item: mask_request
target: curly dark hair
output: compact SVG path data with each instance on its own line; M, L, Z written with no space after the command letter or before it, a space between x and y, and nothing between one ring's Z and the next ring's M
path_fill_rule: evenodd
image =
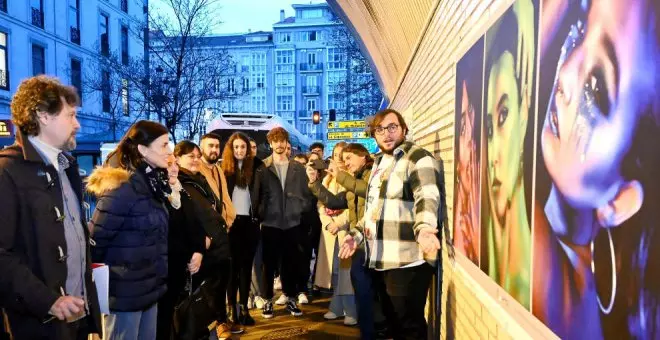
M284 140L288 142L289 142L289 134L284 128L280 127L276 127L274 128L268 132L267 137L267 141L270 143L276 141L280 141Z
M25 80L20 84L11 102L12 122L24 133L28 135L38 135L40 131L37 114L39 112L46 112L51 115L58 115L62 109L63 103L63 99L69 106L78 106L80 102L79 97L74 87L64 85L56 78L43 75L39 75Z

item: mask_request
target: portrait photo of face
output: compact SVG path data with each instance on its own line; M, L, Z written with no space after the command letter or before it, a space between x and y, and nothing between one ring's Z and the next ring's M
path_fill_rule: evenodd
M481 164L480 160L482 121L484 38L480 37L469 49L458 62L456 68L455 139L455 154L454 225L454 245L457 250L479 266L480 237L480 184Z
M538 4L530 0L518 0L487 30L485 38L485 79L484 84L483 153L481 236L480 267L488 275L523 306L529 308L530 303L531 255L531 206L535 113L535 75L538 20Z
M660 154L657 149L660 133L660 2L651 0L595 0L576 2L557 0L544 0L543 5L543 29L540 36L539 127L535 193L533 287L533 314L561 338L621 339L628 338L657 339L660 333L660 236L655 229L660 220L660 211L657 207L660 197Z

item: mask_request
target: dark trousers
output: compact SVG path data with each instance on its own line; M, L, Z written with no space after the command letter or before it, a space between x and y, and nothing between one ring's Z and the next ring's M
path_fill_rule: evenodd
M358 324L360 331L361 339L368 340L376 339L375 323L383 321L382 308L378 303L374 289L372 287L372 278L368 270L364 265L365 259L365 249L359 248L352 257L352 261L350 274L355 296L358 315Z
M227 314L226 301L231 264L229 259L216 261L212 266L205 267L203 262L201 270L202 270L202 276L206 282L207 287L214 297L214 305L217 313L216 320L219 323L223 323L227 322Z
M394 339L427 339L427 325L424 312L428 291L434 270L427 262L416 267L394 269L385 271L369 270L372 280L373 288L379 296L389 329Z
M184 262L176 261L177 263L171 262L168 264L169 272L167 283L167 291L158 301L157 324L157 340L170 340L172 332L174 308L182 295L185 288L186 276L187 276L186 269L187 264Z
M229 287L228 300L231 305L235 305L237 301L237 291L240 295L239 303L244 306L247 305L251 280L252 267L259 239L260 230L258 225L252 221L251 217L238 215L230 229L229 234L230 247L232 259L231 260L231 273L229 283Z
M265 297L268 301L273 298L274 294L273 288L275 271L281 259L280 277L284 293L289 297L296 297L300 291L300 269L304 260L306 239L306 231L304 227L298 226L285 230L272 227L262 226L262 233L263 261L263 274L265 293Z

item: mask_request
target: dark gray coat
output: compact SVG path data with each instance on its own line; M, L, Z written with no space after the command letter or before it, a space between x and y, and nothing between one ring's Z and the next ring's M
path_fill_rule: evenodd
M272 162L268 165L263 165L258 168L255 173L255 182L251 194L253 207L254 207L259 219L264 226L275 227L281 229L288 229L300 225L303 213L312 209L312 202L314 198L307 186L308 181L305 169L302 165L291 160L288 167L284 190L282 188L281 182L274 165Z

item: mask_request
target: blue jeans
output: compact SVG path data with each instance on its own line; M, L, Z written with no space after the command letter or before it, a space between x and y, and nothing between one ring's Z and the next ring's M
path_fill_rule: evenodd
M121 312L113 311L106 317L105 324L105 335L104 339L111 340L151 340L156 339L157 321L157 304L155 304L144 311L126 312Z
M355 294L355 299L357 307L358 323L361 335L361 339L371 340L376 338L375 322L384 323L384 318L381 307L375 297L375 292L372 286L372 279L368 269L364 266L366 253L363 248L358 248L352 258L351 275L351 279Z

